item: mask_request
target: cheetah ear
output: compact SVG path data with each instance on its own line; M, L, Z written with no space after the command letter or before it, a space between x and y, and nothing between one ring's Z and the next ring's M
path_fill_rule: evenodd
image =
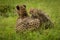
M26 9L26 5L22 5L25 7Z
M16 7L17 11L18 10L20 9L18 4Z

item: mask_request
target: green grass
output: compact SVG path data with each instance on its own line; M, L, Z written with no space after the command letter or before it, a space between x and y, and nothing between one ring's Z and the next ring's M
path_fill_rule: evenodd
M11 5L15 7L17 4L26 4L27 6L27 8L28 12L31 7L41 9L46 12L47 16L48 14L50 18L54 24L54 28L52 29L42 30L44 29L40 30L40 33L39 30L37 31L30 32L32 31L30 31L22 33L19 34L15 32L15 25L16 27L15 23L16 25L17 16L11 17L11 16L7 18L3 17L0 16L0 40L60 40L60 0L29 0L31 1L27 0L15 0L13 1L11 0L6 3L7 0L4 1L2 0L0 3L3 3L1 4L5 3L4 6L6 4ZM10 3L11 3L12 4L10 4Z

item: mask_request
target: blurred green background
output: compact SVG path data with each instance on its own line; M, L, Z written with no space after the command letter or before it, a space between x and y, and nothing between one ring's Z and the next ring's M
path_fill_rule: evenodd
M60 0L0 0L0 40L60 40ZM46 11L47 16L48 14L50 18L54 24L54 28L52 29L42 30L44 29L40 30L31 32L31 31L18 34L15 32L15 28L16 24L15 26L17 18L18 17L16 11L16 7L15 9L16 5L20 4L18 5L23 4L25 4L27 6L27 10L28 12L31 7L40 9L44 11L45 13Z

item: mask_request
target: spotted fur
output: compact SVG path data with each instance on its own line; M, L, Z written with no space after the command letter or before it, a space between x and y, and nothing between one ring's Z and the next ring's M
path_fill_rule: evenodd
M19 5L17 7L16 6L17 12L19 16L16 23L16 32L21 32L29 30L31 30L31 31L39 28L40 26L40 20L37 18L34 19L29 16L26 10L26 6L24 5L20 5L19 7Z

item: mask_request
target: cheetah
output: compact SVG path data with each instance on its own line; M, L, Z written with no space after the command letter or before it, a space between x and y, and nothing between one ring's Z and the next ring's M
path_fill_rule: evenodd
M37 18L41 21L40 22L42 26L44 23L45 29L48 29L50 25L50 28L54 25L47 15L46 16L45 12L42 11L42 10L34 8L31 8L29 12L30 13L32 18Z
M29 16L26 10L26 5L17 5L16 7L18 16L19 16L16 23L16 32L22 32L30 30L32 31L39 28L40 26L40 20L37 18L34 19Z

